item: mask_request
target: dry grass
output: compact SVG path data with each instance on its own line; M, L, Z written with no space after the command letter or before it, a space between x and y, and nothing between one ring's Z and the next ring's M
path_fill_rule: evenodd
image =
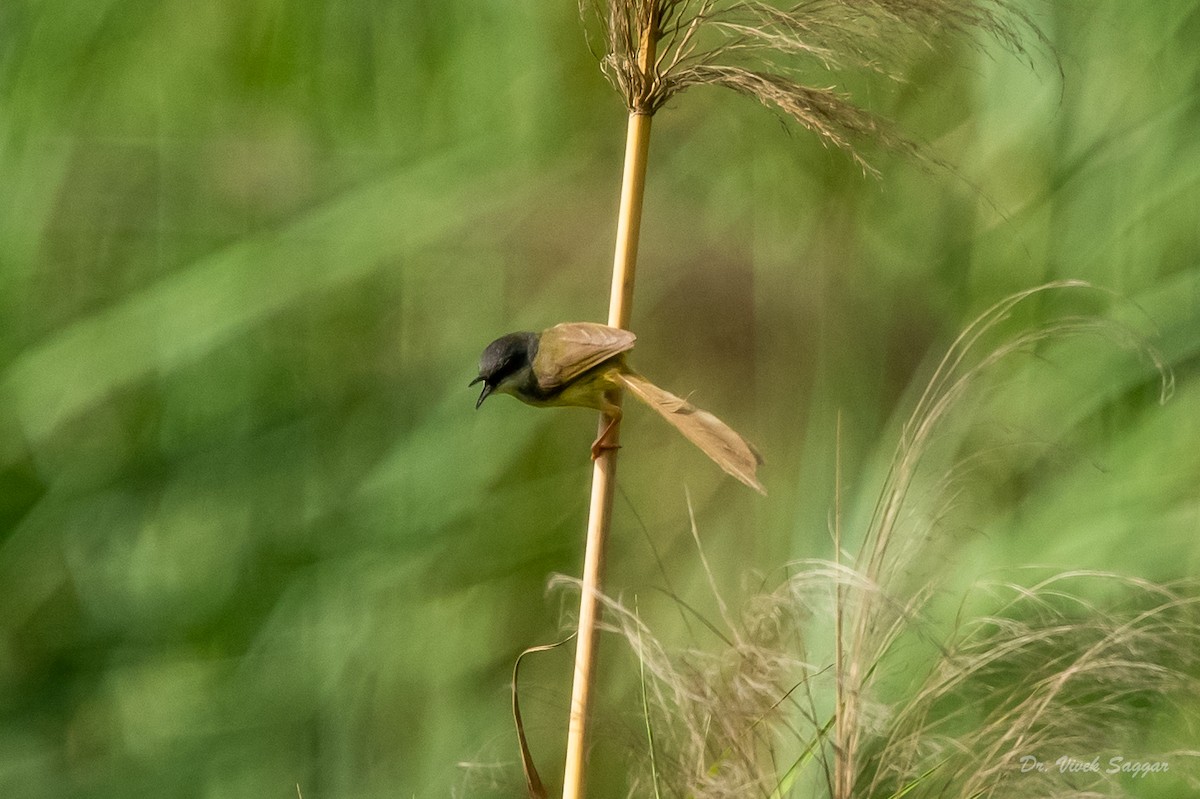
M580 0L581 14L594 25L593 48L609 81L617 88L632 113L652 114L685 88L703 85L725 87L776 109L818 135L821 140L847 151L867 172L872 170L855 145L869 141L914 155L920 149L881 118L854 103L841 76L869 72L897 82L901 64L914 49L931 48L954 39L977 43L990 39L1029 59L1028 41L1046 46L1046 39L1023 11L1006 0L967 2L960 0L808 0L784 8L756 0ZM638 60L643 33L650 29L658 43L657 56L648 70Z
M642 676L640 710L648 731L641 758L648 767L631 778L630 796L731 797L830 796L839 799L858 797L1121 797L1121 773L1062 775L1052 763L1058 756L1099 757L1107 769L1109 753L1147 762L1169 762L1175 775L1188 769L1196 753L1181 750L1153 753L1137 747L1136 732L1158 713L1190 718L1200 655L1200 584L1159 585L1109 574L1074 572L975 588L962 607L986 607L939 629L925 614L927 599L943 587L928 563L940 562L937 538L927 529L916 529L939 512L911 513L912 490L924 453L936 443L947 416L984 374L1009 357L1071 334L1096 334L1142 352L1168 392L1172 381L1157 355L1129 328L1096 316L1063 314L1036 328L1003 335L1002 324L1023 302L1047 295L1103 296L1083 283L1062 282L1014 295L988 309L954 341L909 420L853 567L819 560L789 565L789 577L775 590L752 597L740 613L731 612L713 587L719 618L708 623L720 644L715 649L675 651L659 640L630 603L605 598L607 625L635 653ZM1022 772L1022 756L1048 763L1048 770ZM954 493L952 477L934 481L943 496Z
M614 631L628 643L644 670L644 688L652 745L640 753L648 768L634 774L629 796L685 796L699 799L824 795L842 799L853 797L1078 797L1123 796L1119 773L1106 773L1112 755L1143 763L1167 762L1176 776L1193 768L1198 753L1179 749L1151 752L1137 744L1136 733L1158 717L1195 715L1197 655L1200 650L1200 585L1159 586L1110 574L1078 573L1053 575L1029 587L1014 583L980 588L998 600L994 612L962 622L942 641L942 652L902 700L882 701L874 686L892 662L885 658L869 666L864 684L842 689L859 693L854 752L837 752L828 697L837 689L830 665L813 661L804 642L816 618L829 618L837 585L846 586L851 597L878 594L860 575L822 563L807 563L775 592L755 597L731 626L722 624L723 645L715 650L674 652L658 640L629 605L611 600L605 606ZM1099 755L1102 772L1065 778L1052 763L1062 755L1084 760ZM1021 771L1026 756L1051 765L1046 771ZM835 774L847 768L854 777L839 794ZM1104 602L1084 599L1099 589L1112 596Z
M1109 574L1080 572L1053 575L1028 587L1014 583L990 587L1001 603L997 611L961 624L915 694L898 707L881 734L873 736L869 756L860 764L864 796L890 795L935 763L939 768L920 796L966 797L1123 795L1118 774L1107 774L1109 755L1101 755L1102 772L1069 784L1058 769L1021 771L1022 757L1050 763L1065 755L1085 760L1098 753L1120 753L1128 759L1170 763L1180 771L1197 753L1177 751L1153 754L1132 749L1137 729L1174 702L1195 695L1197 656L1200 639L1200 591L1195 583L1162 586ZM1102 602L1084 598L1100 587L1111 596Z

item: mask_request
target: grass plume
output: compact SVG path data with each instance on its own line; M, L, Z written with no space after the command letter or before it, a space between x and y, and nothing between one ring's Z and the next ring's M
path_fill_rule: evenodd
M1000 362L1071 334L1096 334L1146 355L1148 376L1159 376L1165 397L1172 383L1168 367L1134 330L1101 316L1062 313L1037 326L1004 333L1002 323L1033 299L1105 297L1087 284L1065 280L1011 296L987 309L955 340L913 409L853 564L812 560L792 564L778 589L753 596L739 612L728 607L708 574L719 617L706 622L715 646L674 651L622 600L604 597L607 628L625 642L640 664L639 710L650 730L644 759L654 766L632 776L628 795L714 798L751 796L926 797L949 799L1122 796L1128 773L1110 770L1110 753L1131 762L1168 763L1176 780L1198 754L1181 747L1151 753L1136 737L1158 715L1198 722L1189 699L1200 686L1200 583L1161 585L1113 574L1079 571L977 586L965 593L957 618L943 622L928 610L929 599L948 588L931 563L943 563L934 532L941 507L913 514L914 490L924 456L948 428L947 418ZM1099 754L1102 770L1066 776L1053 764L1061 755L1086 759ZM919 492L920 502L938 506L957 491L953 477L934 480L937 492ZM1045 770L1023 770L1024 757L1050 764Z
M1109 765L1115 755L1130 763L1167 763L1176 778L1193 767L1198 753L1180 747L1152 753L1137 745L1139 730L1167 716L1194 717L1200 635L1200 585L1191 583L1163 586L1110 574L1083 572L1051 575L1028 586L1015 582L978 587L977 593L995 601L992 611L960 623L940 640L940 652L902 699L887 701L869 683L859 687L864 709L856 717L858 743L854 753L838 754L833 741L829 698L836 689L831 668L814 659L804 643L816 619L828 617L838 585L852 597L877 591L859 573L809 561L775 591L752 599L715 649L671 651L626 604L608 599L606 609L612 630L627 642L641 665L654 743L654 769L633 773L629 796L685 796L700 799L826 795L838 799L909 796L948 799L1043 796L1052 799L1125 796L1120 768ZM1068 755L1084 761L1099 753L1101 772L1064 777L1054 761ZM843 792L833 786L838 768L850 768L855 778ZM1022 769L1025 757L1051 765L1045 770ZM870 671L884 673L894 661L882 658ZM1098 592L1107 600L1087 599Z
M757 0L580 0L581 14L590 24L592 47L607 78L620 93L631 113L652 115L673 97L693 85L727 88L775 109L817 135L822 141L846 151L866 171L873 171L856 146L867 141L910 154L919 154L919 148L886 121L856 103L845 83L846 75L872 73L899 82L899 67L913 47L931 48L952 38L977 44L988 38L1031 61L1030 42L1046 47L1047 41L1028 15L1008 0L868 0L808 0L782 7ZM657 56L645 67L638 55L647 29L657 40Z

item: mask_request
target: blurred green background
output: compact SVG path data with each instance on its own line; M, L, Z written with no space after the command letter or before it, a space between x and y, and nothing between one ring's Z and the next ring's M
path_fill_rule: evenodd
M469 779L471 795L520 795L507 691L512 660L526 646L556 639L573 597L545 590L549 574L578 574L595 421L584 411L537 412L503 398L475 413L471 380L481 347L502 332L605 317L625 113L587 49L573 2L290 2L286 0L5 0L0 6L0 795L16 797L289 797L443 797ZM656 118L634 321L639 369L726 419L761 446L770 498L762 500L722 474L649 413L627 416L609 588L628 595L664 585L703 606L684 489L721 588L736 596L749 569L769 575L788 559L829 556L838 415L847 537L857 538L904 418L946 346L975 314L1006 294L1061 277L1088 280L1124 298L1086 309L1121 316L1151 338L1175 372L1175 397L1160 406L1156 371L1145 359L1098 340L1057 345L1008 369L965 414L958 436L980 449L999 438L1038 445L989 458L954 513L957 534L941 555L965 577L1023 563L1107 569L1164 579L1197 573L1200 469L1200 1L1032 6L1063 67L1043 52L1030 65L994 47L915 51L899 91L867 86L861 97L956 168L930 171L883 152L866 152L883 178L865 179L848 160L749 101L705 88L679 96ZM526 703L531 737L549 778L557 778L571 656L562 650L529 664ZM1046 300L1016 318L1018 327L1058 311Z

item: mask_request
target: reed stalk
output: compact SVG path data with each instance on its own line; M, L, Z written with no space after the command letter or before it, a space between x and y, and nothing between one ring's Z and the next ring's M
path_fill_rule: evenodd
M595 671L597 633L607 537L610 526L619 440L619 422L601 414L597 434L606 434L610 448L604 449L594 463L578 622L578 630L564 774L563 799L578 799L584 795L586 746L590 703ZM629 116L612 278L608 325L627 329L631 315L652 117L650 112L632 111ZM644 28L638 59L641 70L648 72L654 62L657 39L656 25ZM613 391L610 399L619 406L622 393Z

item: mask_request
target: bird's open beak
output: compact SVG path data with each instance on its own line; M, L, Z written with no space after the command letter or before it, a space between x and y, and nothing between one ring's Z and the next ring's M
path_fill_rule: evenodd
M486 398L493 392L494 388L491 384L485 382L483 377L479 376L472 380L469 386L472 386L480 382L484 382L484 385L476 404L476 409L478 409L483 403Z

